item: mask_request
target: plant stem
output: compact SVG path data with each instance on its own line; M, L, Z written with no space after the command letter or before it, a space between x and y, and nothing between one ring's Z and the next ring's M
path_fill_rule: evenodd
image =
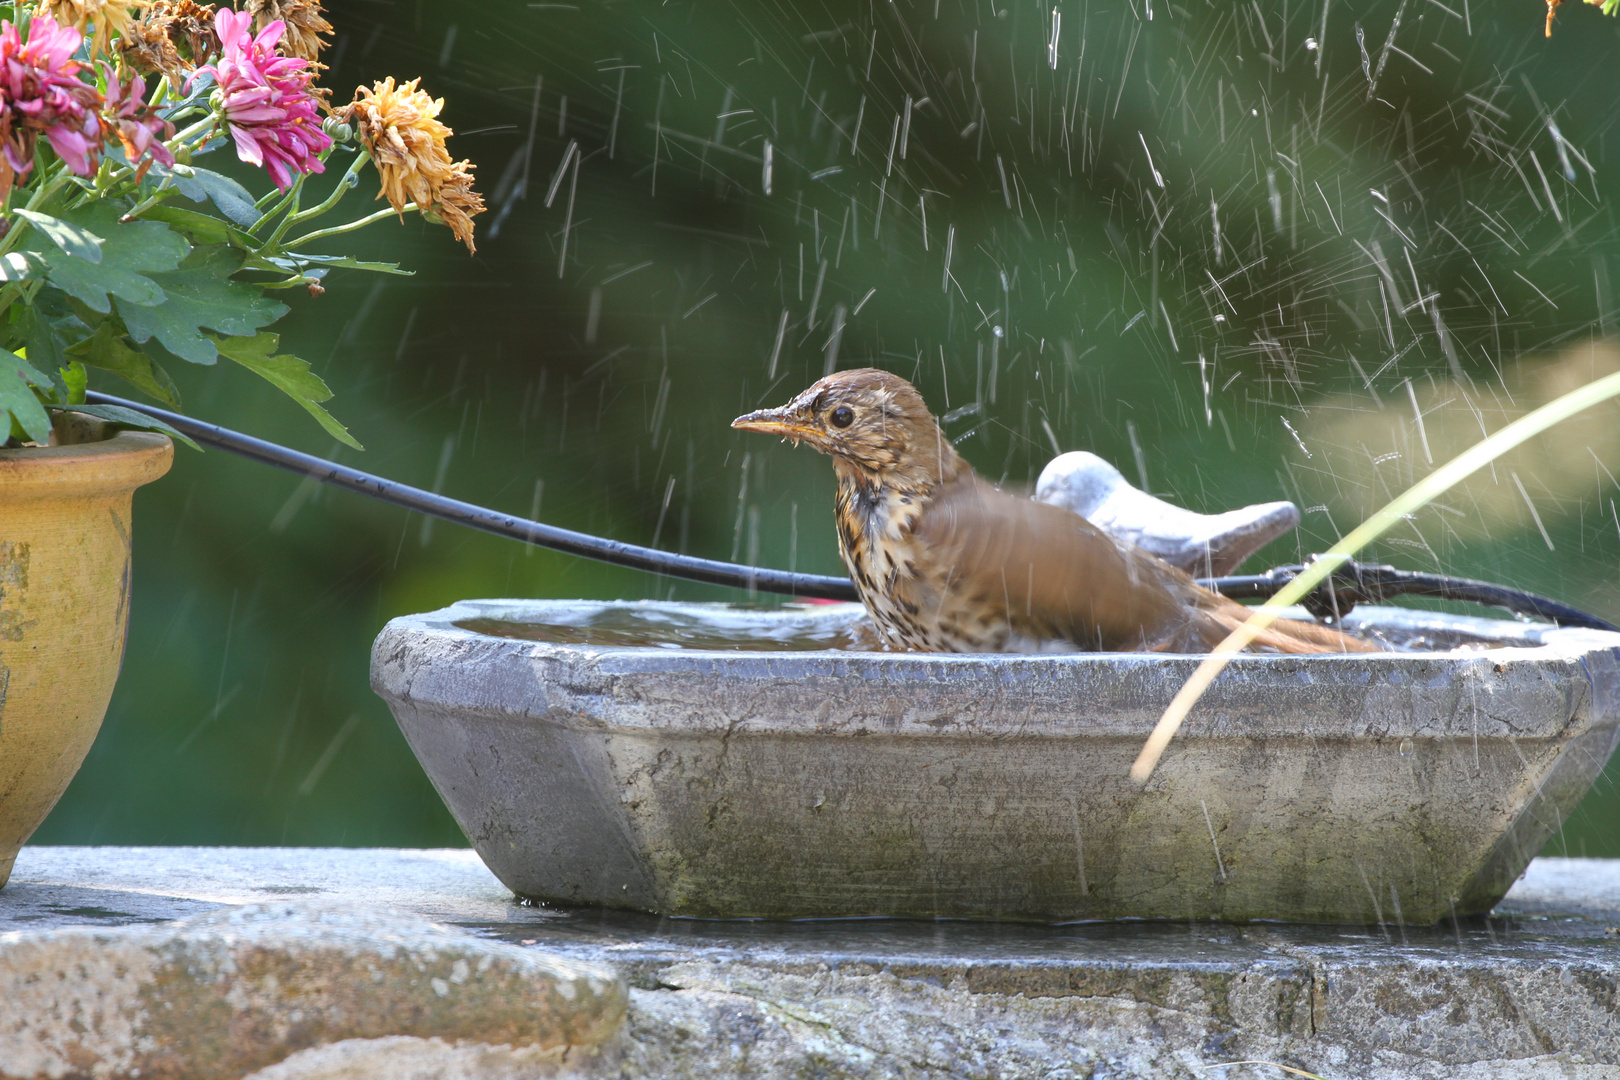
M283 192L278 189L274 189L255 200L254 205L257 210L275 203L279 206L285 205L285 199L290 198L291 189L287 192ZM261 218L259 222L255 222L255 230L265 220ZM276 211L267 211L265 217L273 216Z
M395 215L395 211L390 206L362 218L346 224L312 232L297 238L286 245L289 250L320 239L355 231L383 218ZM405 211L418 209L416 203L407 203L400 211L401 216Z
M252 225L248 232L255 233L277 215L290 207L292 212L296 212L302 189L308 174L300 174L288 191ZM283 232L286 226L285 221L277 233ZM274 244L275 236L267 244Z
M31 303L43 283L39 278L26 281L8 283L0 293L0 315L4 315L9 309L12 304L20 300L25 304Z
M295 212L288 217L272 238L272 243L279 241L289 227L320 216L336 206L349 189L357 185L358 171L369 158L365 151L361 150L339 181L333 192L321 203L306 210Z
M166 141L164 145L172 151L179 149L184 142L200 132L204 131L215 124L217 119L213 113L209 112L200 120L178 133L172 138Z
M137 218L143 213L163 200L176 189L172 186L172 175L165 177L162 183L144 200L139 203L124 216L128 218Z

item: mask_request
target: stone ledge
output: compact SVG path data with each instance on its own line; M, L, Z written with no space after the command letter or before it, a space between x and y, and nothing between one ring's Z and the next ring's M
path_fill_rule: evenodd
M237 1077L321 1044L394 1036L509 1047L551 1064L594 1055L618 1032L627 1005L624 984L611 969L483 939L463 931L386 911L251 903L159 926L10 931L0 937L0 1076Z
M852 920L793 923L705 922L596 911L561 911L518 905L469 850L25 848L0 905L0 1007L0 1076L243 1076L264 1080L357 1080L361 1077L517 1080L569 1071L627 1077L1038 1077L1044 1080L1284 1076L1276 1070L1216 1064L1260 1058L1308 1069L1337 1080L1613 1080L1620 1072L1620 861L1538 859L1492 918L1433 928L1125 923L1042 926ZM26 979L25 956L81 957L82 963L51 989ZM94 1058L74 1055L94 1037L132 1048ZM15 1049L26 1035L37 1054L24 1065Z

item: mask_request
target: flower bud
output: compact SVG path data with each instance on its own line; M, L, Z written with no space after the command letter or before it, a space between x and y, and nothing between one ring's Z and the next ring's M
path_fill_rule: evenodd
M347 143L354 135L352 126L336 116L329 116L322 122L322 130L337 143Z
M209 100L210 106L213 111L217 113L222 111L225 100L225 96L223 90L216 87L211 94Z

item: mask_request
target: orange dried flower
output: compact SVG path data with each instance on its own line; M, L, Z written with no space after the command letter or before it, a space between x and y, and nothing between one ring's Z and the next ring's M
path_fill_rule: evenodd
M331 34L334 28L326 19L319 0L244 0L240 9L254 16L255 31L262 31L269 23L279 19L286 24L281 46L284 55L302 58L314 62L328 43L321 36Z
M193 66L200 66L217 56L222 48L215 27L215 6L197 3L193 0L158 0L154 6L167 8L169 14L171 39L184 44L183 53Z
M424 216L447 225L457 239L465 243L471 254L476 252L473 236L474 227L471 218L485 209L482 198L472 187L474 166L467 160L452 163L449 177L439 189L438 197L430 209L424 211Z
M120 43L124 62L140 74L163 74L176 85L195 69L219 53L220 44L213 25L214 7L187 0L151 0L141 5L140 15L122 36Z
M471 218L484 209L481 197L472 189L474 166L468 161L452 162L444 141L453 131L436 118L444 104L418 88L419 79L398 86L390 76L369 88L358 87L354 102L339 112L354 128L377 168L382 188L380 195L401 215L407 203L414 203L429 220L447 223L456 237L475 253Z
M174 82L182 78L189 69L173 42L160 24L148 19L144 16L135 22L129 31L122 36L119 43L122 58L126 66L143 75L156 74L168 77Z
M436 119L444 104L418 89L418 79L397 87L391 76L368 88L358 87L354 102L349 106L347 118L355 124L358 136L375 161L382 179L382 193L398 212L409 200L425 206L447 176L451 161L444 142L452 130Z
M132 24L138 0L41 0L37 7L38 13L50 15L58 24L78 30L90 38L91 58L111 52L111 38L116 35L121 38L127 34Z

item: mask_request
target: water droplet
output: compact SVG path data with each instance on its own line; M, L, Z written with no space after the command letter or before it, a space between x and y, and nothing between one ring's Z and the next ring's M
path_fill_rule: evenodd
M1314 37L1307 37L1305 40L1305 48L1309 51L1315 51L1318 47L1318 43Z
M1409 738L1403 738L1400 743L1398 750L1401 757L1411 757L1414 751L1414 746L1413 741Z

